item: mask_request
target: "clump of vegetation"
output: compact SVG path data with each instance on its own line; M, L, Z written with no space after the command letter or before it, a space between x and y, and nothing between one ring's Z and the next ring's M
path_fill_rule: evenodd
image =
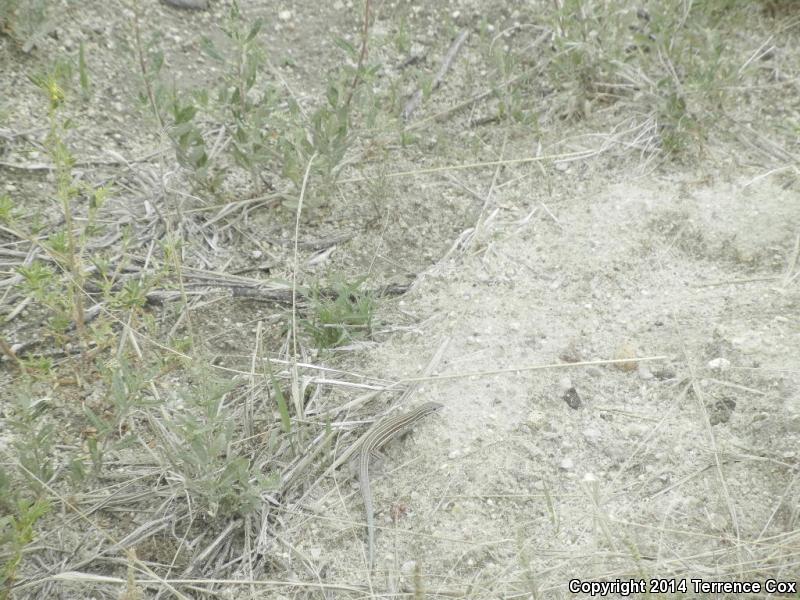
M375 299L371 293L361 290L365 277L351 282L340 280L333 285L333 294L323 295L317 286L309 294L311 314L304 324L316 347L321 348L334 348L371 335L375 303Z
M193 505L211 517L249 514L259 506L262 492L275 488L276 482L260 472L248 455L249 445L242 444L238 434L241 428L235 413L226 403L231 387L231 383L215 380L210 375L197 372L197 384L182 390L180 403L172 410L163 412L158 422L152 421L152 432L159 441L157 452L164 468L171 473L170 479L178 483L180 490L176 490L177 496L190 498Z
M143 47L136 34L145 91L141 98L167 133L178 160L198 188L225 199L225 182L235 180L236 169L248 174L252 194L260 194L266 187L281 189L288 183L299 189L307 163L314 156L312 176L322 177L322 190L334 181L351 142L352 114L359 91L367 88L377 68L359 62L357 67L344 66L330 75L324 102L310 111L301 106L285 86L265 76L271 71L267 53L257 37L264 23L259 19L247 20L235 1L221 27L222 41L216 42L209 37L203 38L202 49L218 66L222 74L220 81L210 90L203 87L180 89L163 78L164 56L155 38ZM359 53L354 47L340 40L339 46L353 58Z
M548 21L553 32L553 54L545 71L560 100L552 105L560 107L558 116L567 119L586 119L599 109L616 105L640 116L643 123L649 122L656 139L650 149L659 150L669 157L679 158L695 154L702 146L708 129L723 106L739 75L716 25L720 19L728 18L732 3L720 2L696 3L687 7L681 3L635 7L617 0L601 4L564 0L549 11Z
M36 40L47 33L54 24L48 13L48 0L0 0L0 33L8 36L15 41L19 48L26 52L30 51Z
M35 535L35 528L38 521L49 512L50 506L46 499L41 498L34 500L27 499L15 490L10 478L4 469L0 467L0 533L0 569L0 600L6 600L11 597L11 591L21 563L25 547L34 541Z
M57 61L48 70L31 76L32 80L43 93L47 103L48 127L43 147L53 166L55 207L61 216L61 224L43 236L41 231L44 226L35 219L24 220L20 218L22 211L8 194L0 197L0 222L19 239L28 241L36 248L35 259L16 268L21 279L17 289L45 309L48 332L60 347L76 339L83 348L92 345L103 347L109 342L107 336L109 319L100 315L99 307L101 303L112 309L136 311L143 307L149 279L144 276L134 279L122 277L123 261L110 262L104 252L93 247L96 240L107 233L106 223L98 216L112 194L111 185L96 185L77 176L75 169L76 159L70 148L69 138L75 123L64 110L71 99L75 69L69 61ZM79 79L84 95L88 94L90 86L84 58L78 64ZM28 360L25 366L36 369L47 368L47 362Z

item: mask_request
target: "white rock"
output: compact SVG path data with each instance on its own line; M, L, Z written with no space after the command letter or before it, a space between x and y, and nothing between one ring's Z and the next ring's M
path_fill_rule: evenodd
M707 364L708 368L721 371L724 371L730 368L731 364L729 360L721 357L719 357L709 361Z
M278 18L283 21L287 21L291 19L292 17L292 12L289 10L283 10L278 13Z
M601 436L601 432L596 429L591 427L587 427L587 428L583 430L583 435L585 439L591 443L595 443L599 440Z
M567 457L565 457L561 462L559 466L563 470L572 470L574 467L574 462L571 458Z

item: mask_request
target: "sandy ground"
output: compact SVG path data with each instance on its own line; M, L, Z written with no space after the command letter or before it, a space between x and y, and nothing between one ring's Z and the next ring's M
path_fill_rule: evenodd
M382 531L378 536L379 573L373 579L378 588L397 579L409 586L417 563L431 592L458 588L457 582L473 582L477 598L515 591L524 582L544 597L563 594L569 579L689 578L759 580L751 565L767 563L776 543L790 553L798 518L796 462L800 428L797 363L800 340L796 317L798 296L786 277L742 277L742 265L756 263L769 271L779 259L770 248L790 246L799 226L795 195L763 180L748 186L745 179L697 184L650 177L551 200L533 194L520 203L512 190L495 196L499 211L455 255L432 268L402 307L420 325L380 346L372 356L393 378L415 377L442 341L448 343L435 380L421 383L414 401L442 401L445 411L416 428L411 440L391 451L391 468L374 485ZM364 572L363 541L351 523L363 520L356 493L325 496L304 548L317 551L344 572ZM635 356L660 358L636 365L565 365ZM794 580L797 572L784 568L770 575ZM398 506L404 516L393 524Z

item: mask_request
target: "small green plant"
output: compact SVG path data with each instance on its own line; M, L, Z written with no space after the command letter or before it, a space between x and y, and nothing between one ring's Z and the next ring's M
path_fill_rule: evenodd
M54 442L54 425L49 422L42 423L24 422L20 421L13 425L17 434L13 446L16 451L19 462L22 466L24 475L33 491L38 494L44 492L43 485L51 480L55 472L52 459L52 449Z
M329 84L326 96L327 103L316 109L311 118L310 129L298 128L290 131L280 142L283 150L283 172L296 186L300 186L305 168L313 154L317 157L314 162L315 172L322 175L324 181L323 189L327 189L335 180L337 168L343 159L349 143L349 108L344 95L346 83L341 80Z
M403 15L400 20L398 29L393 38L395 47L399 53L404 54L410 51L411 47L411 37L408 28L407 20L405 15Z
M0 223L11 225L14 220L13 212L14 204L9 194L0 195Z
M67 62L59 61L45 73L32 76L31 80L45 93L48 103L48 116L49 126L45 147L55 169L56 192L55 196L64 219L64 229L51 232L43 246L52 260L59 268L58 273L48 265L38 262L18 269L23 278L23 287L51 311L51 328L59 335L63 335L69 327L74 325L79 335L84 339L86 333L84 319L84 261L85 249L90 237L98 233L96 216L109 194L109 188L93 188L87 184L76 182L72 171L75 160L66 143L66 138L73 125L70 119L63 117L61 113L67 98L67 91L72 74L72 67ZM13 203L8 196L0 200L0 221L9 222L13 219ZM85 224L80 230L76 229L74 216L77 205L86 200Z
M528 125L537 125L537 111L530 106L530 101L523 97L522 87L517 85L502 86L500 85L511 80L520 72L521 65L519 60L514 53L497 45L492 51L490 58L495 66L494 74L497 86L495 94L498 99L498 118L511 120Z
M137 2L134 8L133 30L134 36L134 56L142 81L142 90L139 96L139 101L145 112L150 114L158 133L170 141L175 152L177 162L190 173L193 184L200 189L216 194L224 174L224 169L218 168L210 162L205 138L201 129L194 121L198 111L197 103L190 94L180 94L173 84L167 85L163 71L165 63L164 52L160 49L161 35L156 31L147 42L143 42L139 24L139 6ZM208 96L202 91L201 97Z
M85 322L87 290L91 270L88 263L96 267L93 277L98 279L105 303L112 308L139 310L143 305L148 283L146 278L119 282L120 268L110 269L104 255L89 250L91 241L105 232L98 216L111 194L110 187L93 185L76 177L73 169L75 160L67 141L73 126L72 120L64 114L74 73L73 64L59 60L46 71L29 77L44 92L48 105L48 131L45 141L45 149L53 165L56 205L63 218L63 227L47 231L40 222L42 211L35 212L24 220L17 217L17 208L9 194L0 197L0 222L13 229L17 235L43 250L43 258L16 269L21 278L20 289L46 309L48 330L58 343L65 343L75 333L83 344L93 341L101 346L109 342L105 335L107 319L96 319L89 328ZM79 56L79 72L82 86L88 94L88 75L85 71L85 60Z
M53 25L48 19L48 0L0 0L0 33L8 36L16 42L21 49L28 52L37 39L46 34Z
M53 461L53 446L55 442L55 425L46 415L47 399L36 396L29 385L21 385L14 397L13 417L6 420L7 425L13 433L12 446L15 451L15 458L20 466L19 471L35 495L41 495L45 490L44 486L50 482L55 473Z
M677 157L682 156L689 152L693 146L693 137L701 131L699 125L688 111L685 99L678 92L674 91L662 96L659 108L655 114L659 125L659 133L662 149L670 156Z
M375 300L372 294L361 290L365 277L349 283L341 279L333 285L333 294L324 295L318 287L310 292L308 298L310 302L312 316L304 323L306 331L312 338L315 345L320 348L332 348L346 344L355 339L362 339L371 335L373 318L375 307Z
M654 4L637 8L622 0L612 0L602 3L584 3L577 0L562 0L547 15L553 32L555 53L547 64L545 74L560 100L549 105L559 107L557 117L589 119L599 106L615 104L632 107L635 113L646 113L656 135L651 148L659 150L664 156L676 159L696 154L703 144L711 125L724 109L724 103L739 76L737 64L731 60L719 28L723 19L733 20L743 15L749 3L732 0L708 0L687 5L670 3Z
M103 374L108 392L102 416L90 407L88 403L83 404L84 414L92 427L91 434L86 437L87 448L95 474L101 472L106 454L110 451L119 451L135 443L135 438L127 432L126 422L133 411L148 406L147 396L143 392L149 381L156 375L152 370L133 365L122 359L118 364L106 370ZM75 462L76 479L81 480L81 471L80 462Z
M260 91L256 91L257 75L264 65L266 58L265 53L257 38L264 22L259 18L248 24L242 17L238 5L234 2L223 30L231 50L227 60L215 49L210 39L205 38L205 46L210 56L223 63L225 76L218 90L217 104L227 113L222 117L228 126L231 139L231 153L235 164L249 173L255 190L260 191L262 187L260 169L276 156L270 126L270 118L277 105L277 91L269 86Z
M625 3L615 0L600 5L583 3L578 0L565 0L556 4L556 8L549 16L551 26L555 33L554 42L555 53L550 62L546 73L555 89L559 90L563 98L558 116L563 119L572 120L588 117L593 103L608 101L608 90L621 83L618 64L623 64L626 59L625 48L629 46L637 25L635 12L625 8Z
M78 196L80 189L73 182L72 168L75 161L65 142L65 137L72 124L70 120L61 118L59 112L66 100L65 83L69 80L71 73L69 66L63 62L57 62L51 70L45 74L31 79L46 93L48 100L49 132L45 142L46 149L55 167L56 183L56 196L65 221L64 229L51 239L51 255L56 259L67 275L66 289L71 316L80 334L84 333L83 293L83 273L78 243L75 236L72 201Z
M324 179L320 189L327 190L336 177L351 143L351 120L355 109L361 110L367 126L373 126L377 113L377 103L370 92L378 67L365 62L363 44L361 51L340 38L334 41L357 66L343 65L329 75L324 101L311 111L302 109L291 94L261 77L267 63L267 55L258 37L262 24L261 20L248 21L234 1L221 28L224 38L218 43L204 37L202 44L204 52L219 65L223 77L211 91L199 88L180 90L165 84L164 57L155 38L145 46L136 34L139 63L145 90L140 98L155 116L159 129L166 132L174 148L177 160L197 187L219 196L237 169L247 173L254 193L262 192L268 173L273 179L278 176L299 188L310 156L315 156L312 175Z
M31 501L20 497L12 492L9 481L4 471L0 470L0 497L4 498L2 508L10 513L0 517L0 548L6 558L0 566L0 600L6 600L11 598L11 590L20 565L25 547L34 540L36 523L50 510L50 504L45 500Z
M238 444L237 425L232 412L224 403L231 384L211 380L207 374L198 374L199 382L183 392L184 407L174 413L165 413L160 420L160 430L156 432L164 443L159 444L158 451L182 482L194 505L199 506L209 516L226 516L247 514L260 505L260 493L266 489L273 489L275 483L253 468L250 460L242 452L243 445Z
M237 166L248 173L255 193L263 188L262 172L281 155L276 140L284 125L273 121L280 99L275 87L259 86L258 75L263 71L266 55L257 38L263 22L259 19L249 23L242 15L238 3L234 1L221 28L225 41L224 48L219 48L208 36L201 41L204 52L221 67L222 79L211 94L205 89L180 90L165 83L163 52L158 48L159 40L155 36L146 46L140 41L137 20L136 37L138 60L145 90L140 99L155 117L159 129L166 131L175 151L178 163L186 169L195 185L200 189L218 196L232 168ZM211 134L209 124L220 124L227 140L214 154L207 140Z

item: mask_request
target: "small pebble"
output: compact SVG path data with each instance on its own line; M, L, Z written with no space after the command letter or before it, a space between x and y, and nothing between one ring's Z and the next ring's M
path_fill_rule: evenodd
M707 364L708 368L715 370L724 371L729 369L731 364L729 360L721 357L719 357L709 361Z
M191 10L205 10L208 6L208 0L162 0L163 3L175 8Z
M565 391L563 395L563 399L567 404L571 408L575 410L581 407L582 403L580 396L575 388L572 387Z
M600 431L592 427L588 427L582 431L583 435L586 440L591 443L596 443L600 439L601 435Z
M571 458L567 457L561 461L559 465L562 470L572 470L574 467L574 462Z

